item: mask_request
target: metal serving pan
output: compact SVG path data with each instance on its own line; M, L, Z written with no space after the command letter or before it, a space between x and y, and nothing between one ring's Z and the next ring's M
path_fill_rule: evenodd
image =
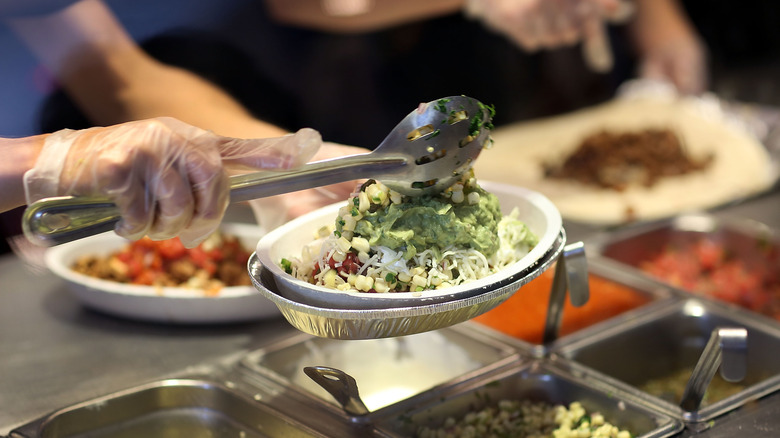
M587 265L589 288L589 300L579 307L566 302L560 304L562 309L559 321L551 321L555 316L550 310L550 301L555 294L549 293L553 283L552 269L534 280L521 292L525 295L515 294L495 309L477 317L474 321L490 330L509 337L511 341L520 340L522 346L529 344L536 346L540 344L548 345L558 339L586 330L598 330L598 327L615 319L630 319L634 315L645 311L648 307L657 306L676 297L668 287L646 278L629 273L617 266L601 263L597 260L589 260ZM557 326L557 331L550 336L546 336L545 327ZM546 292L547 302L529 295Z
M249 275L256 288L265 296L275 303L289 323L303 332L326 338L343 339L371 339L410 335L451 326L471 319L493 308L505 300L523 285L535 278L552 265L563 251L566 239L565 232L562 228L558 238L547 253L534 264L501 282L484 288L482 292L466 298L426 305L383 309L339 309L319 307L305 304L281 296L271 274L258 260L256 254L251 255L248 263Z
M224 386L204 380L180 379L166 379L115 393L65 408L11 432L11 438L135 438L180 437L195 438L221 436L226 437L263 438L268 437L313 438L329 436L292 420L270 406L248 398Z
M520 400L524 399L568 406L578 400L589 413L599 412L612 424L632 432L634 437L649 438L669 437L682 430L682 423L672 417L655 410L653 406L625 399L619 389L613 388L591 377L574 373L565 366L542 358L530 362L507 367L482 379L455 386L440 399L430 403L399 406L394 414L376 422L378 432L388 437L403 437L414 436L419 427L439 427L447 417L461 417L467 413L494 405L501 400Z
M589 258L611 263L632 274L652 278L650 274L643 271L642 264L671 249L688 248L700 242L705 242L715 248L722 248L728 261L713 264L723 266L723 272L741 263L743 270L753 272L769 283L762 288L768 288L777 283L777 279L770 276L780 274L780 235L773 229L755 221L743 219L719 219L707 214L687 214L670 219L636 226L598 235L586 241ZM770 317L780 318L780 298L771 296L767 292L756 297L755 290L748 290L747 293L726 294L720 291L721 296L706 295L712 298L720 299ZM689 294L705 295L693 286L656 277L656 281L662 281ZM720 268L708 268L707 277L712 279ZM750 283L742 282L743 287L748 288ZM719 260L710 254L711 259Z
M642 397L647 396L669 413L689 422L705 422L736 408L780 389L780 362L777 355L780 350L780 328L771 322L717 302L703 299L690 298L676 301L620 322L602 328L597 332L589 332L565 339L552 348L553 353L575 362L574 366L581 366L633 387ZM719 327L738 327L747 329L746 376L739 384L730 384L724 381L719 384L724 398L706 399L697 411L686 411L678 405L679 400L671 401L656 389L646 388L656 394L650 394L639 389L653 380L681 374L686 380L686 370L693 370L713 330Z
M487 335L475 324L467 322L458 325L424 333L395 338L347 341L323 338L303 333L299 333L248 354L239 362L246 372L261 379L269 379L308 398L311 403L328 405L326 409L340 411L340 407L333 397L304 373L303 368L309 366L328 366L344 371L356 380L362 400L371 412L412 397L423 397L435 387L440 388L469 377L520 360L518 350Z

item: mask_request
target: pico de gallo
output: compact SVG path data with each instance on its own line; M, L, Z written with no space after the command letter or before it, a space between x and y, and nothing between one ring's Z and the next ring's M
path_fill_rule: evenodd
M744 260L728 249L719 241L704 238L685 244L668 245L660 253L640 264L640 269L673 285L689 291L722 300L780 320L780 254L773 245L761 244L756 246L755 251L763 256L760 264L754 260Z
M160 241L154 241L146 237L128 244L120 250L105 256L90 255L79 258L73 266L75 271L98 278L126 283L159 287L180 287L203 290L207 296L217 295L222 288L232 286L251 285L246 267L250 252L244 248L237 237L223 233L217 232L196 247L189 249L184 246L178 238Z

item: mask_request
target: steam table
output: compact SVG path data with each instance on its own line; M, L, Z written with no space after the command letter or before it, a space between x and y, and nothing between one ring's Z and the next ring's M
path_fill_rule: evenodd
M66 291L62 281L44 270L34 270L13 254L0 257L0 436L6 436L16 427L71 404L186 371L204 363L238 355L258 348L290 334L294 329L282 318L236 325L192 326L158 325L119 319L88 310ZM714 438L741 436L760 437L780 437L780 394L775 394L716 420L714 427L699 434L687 430L682 436ZM780 189L765 195L714 211L717 217L754 219L780 230ZM582 240L598 230L578 224L565 224L570 241ZM247 211L232 211L233 220L243 221L251 218Z

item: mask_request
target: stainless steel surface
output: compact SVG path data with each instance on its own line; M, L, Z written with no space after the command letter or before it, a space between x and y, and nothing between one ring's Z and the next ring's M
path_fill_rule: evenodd
M545 255L527 269L519 272L498 283L482 288L479 293L463 298L432 304L380 309L348 309L319 307L306 304L286 298L279 294L273 276L258 260L256 253L251 256L248 263L250 278L257 289L266 297L276 304L288 322L301 331L321 337L349 340L371 339L410 335L451 326L471 319L495 307L517 291L520 287L538 276L552 265L561 253L565 244L565 233L562 229L558 240Z
M665 378L683 370L693 370L713 330L722 327L741 327L748 331L748 345L746 357L746 376L741 387L736 387L733 395L707 400L698 410L687 410L679 405L680 400L668 400L660 394L643 393L640 397L650 397L667 411L688 422L705 423L733 409L765 396L780 389L780 363L777 359L780 348L780 325L716 302L690 298L660 306L628 320L601 327L598 333L575 335L552 347L555 353L591 370L637 389L652 380Z
M360 394L355 379L347 373L335 368L320 366L304 367L304 372L314 381L331 394L348 415L359 416L368 414L369 410L360 398ZM403 378L402 376L396 376L397 380Z
M87 310L67 291L64 283L52 275L26 263L13 254L0 257L0 377L0 436L8 435L13 428L69 405L192 369L208 363L257 349L289 336L303 335L281 318L258 323L204 327L171 326L140 323L107 316ZM780 392L775 392L705 423L705 431L687 429L674 437L732 438L736 436L773 438L780 434ZM753 219L780 230L780 192L776 191L716 210L712 214L721 219ZM600 229L576 223L564 223L567 234L572 241L587 239ZM777 363L776 352L768 351L773 357L771 363ZM628 272L620 271L621 276L629 276Z
M694 367L687 385L683 393L680 405L684 411L696 411L700 408L706 392L716 372L720 369L721 376L728 382L737 382L742 380L746 373L747 330L743 328L724 328L720 327L713 330L707 343L698 361Z
M780 392L764 398L759 402L742 407L717 419L705 426L704 430L698 430L694 427L685 430L677 438L687 438L691 437L702 438L732 438L736 437L757 438L777 438L780 428Z
M430 102L407 115L371 153L319 161L290 170L257 172L231 177L231 202L239 202L341 182L370 177L381 181L390 188L407 195L414 196L437 193L451 186L469 169L489 140L489 132L492 113L480 101L464 96L450 96ZM31 241L44 246L50 246L111 230L121 218L118 209L110 200L68 196L43 199L30 205L25 212L23 223L24 233Z
M424 426L438 428L449 415L459 418L469 411L479 410L502 400L517 400L526 399L568 406L578 400L589 413L600 412L606 421L631 432L635 436L643 438L669 437L682 430L683 424L672 417L656 411L652 405L623 398L619 388L609 394L598 380L571 372L564 365L546 361L533 361L514 365L454 387L442 394L440 399L428 403L401 405L397 406L395 415L388 416L377 424L380 431L387 431L389 436L398 437L412 436L418 427Z

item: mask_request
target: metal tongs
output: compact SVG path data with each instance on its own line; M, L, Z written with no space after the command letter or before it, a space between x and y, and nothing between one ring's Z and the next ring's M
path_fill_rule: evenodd
M475 99L464 96L452 96L422 104L403 119L372 152L311 163L296 169L284 171L264 171L231 177L231 202L239 202L363 178L374 178L397 192L411 196L438 193L451 186L471 167L483 148L488 144L493 110ZM42 246L56 245L114 229L116 223L121 219L119 210L111 200L67 196L43 199L30 205L25 212L22 223L25 236L32 242Z

